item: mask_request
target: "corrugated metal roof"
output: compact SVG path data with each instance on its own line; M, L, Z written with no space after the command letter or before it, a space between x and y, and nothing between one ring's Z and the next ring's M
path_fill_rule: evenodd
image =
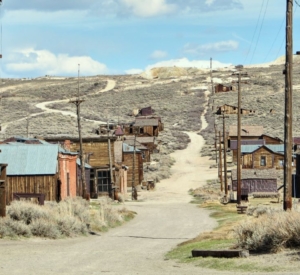
M136 138L137 141L142 144L149 143L154 143L155 141L155 137L151 136L147 137L149 136L145 137L136 137ZM125 140L129 140L131 139L132 141L135 137L133 136L125 136Z
M276 153L283 153L284 151L284 144L271 144L269 145L241 145L241 153L251 153L255 151L261 147L264 146L271 150L272 151Z
M134 151L134 147L129 145L125 143L123 143L123 152L128 153L133 153ZM141 153L139 152L141 151L136 148L135 152L137 153Z
M241 140L241 146L246 145L260 145L260 146L265 144L265 140L261 139L257 140ZM237 148L237 140L230 140L230 149L232 150L236 150Z
M0 163L4 163L8 164L7 171L7 175L43 175L56 174L57 169L58 145L46 144L31 144L13 143L8 144L0 144Z
M135 142L134 139L128 139L130 140L126 140L123 142L131 146L134 146L134 142L135 144L137 149L144 150L148 150L148 148L140 143L136 140Z

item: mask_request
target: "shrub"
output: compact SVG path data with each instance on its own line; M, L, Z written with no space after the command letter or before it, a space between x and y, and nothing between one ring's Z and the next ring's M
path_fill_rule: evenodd
M245 249L257 251L276 252L284 248L298 247L300 244L300 213L287 211L289 212L279 211L281 212L267 212L263 215L261 215L257 218L242 223L234 229L234 232L238 242L238 246Z
M60 238L61 234L54 221L47 219L42 219L44 218L40 219L33 220L29 227L33 236L44 237L54 239Z
M7 218L0 218L0 236L1 238L6 237L11 237L22 236L27 237L31 236L31 232L27 225L22 221L17 221L6 217Z

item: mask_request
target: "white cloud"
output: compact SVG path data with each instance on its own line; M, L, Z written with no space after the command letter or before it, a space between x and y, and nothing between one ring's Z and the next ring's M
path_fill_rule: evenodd
M156 67L175 67L173 66L180 67L193 67L197 68L206 69L210 68L210 60L189 60L186 58L182 58L180 59L176 59L158 62L154 64L147 66L145 70L149 70ZM230 66L233 64L227 63L222 63L218 61L214 60L213 61L213 65L212 63L213 68L221 68Z
M167 52L163 51L157 50L153 52L150 57L152 59L161 59L166 57L167 56Z
M8 62L4 65L9 74L15 73L20 75L21 74L34 74L38 76L45 75L59 75L63 76L70 75L76 75L78 68L78 64L80 64L80 68L82 75L91 75L104 74L109 72L106 65L94 60L88 56L75 56L71 57L66 54L60 54L56 55L46 50L36 50L31 48L15 51L9 55Z
M238 49L239 44L237 41L229 40L227 41L222 41L214 43L210 43L201 45L197 44L186 44L183 49L184 53L187 53L197 55L203 55L208 53L212 53L225 52L234 51Z
M176 5L174 4L167 4L165 0L147 0L147 4L143 1L139 0L121 0L121 3L125 5L131 12L134 15L141 17L151 17L159 15L169 14L174 12L176 9Z
M125 73L128 74L139 74L143 72L143 70L141 69L128 69L130 70L126 70Z
M205 3L207 6L211 6L215 1L216 0L206 0Z

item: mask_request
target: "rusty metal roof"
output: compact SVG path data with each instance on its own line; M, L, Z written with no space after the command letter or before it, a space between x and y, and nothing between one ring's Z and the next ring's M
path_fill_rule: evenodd
M264 130L263 126L259 125L255 125L251 126L247 125L242 125L241 128L241 135L242 137L253 136L259 137L259 136L263 135ZM237 136L237 125L231 125L229 128L229 136Z
M242 169L241 174L241 179L277 179L276 170L277 169ZM237 180L237 170L235 169L234 168L231 172L231 176L232 180Z
M241 140L241 146L244 145L263 145L265 144L265 140L261 139L257 140ZM237 140L230 140L230 149L233 150L237 150Z

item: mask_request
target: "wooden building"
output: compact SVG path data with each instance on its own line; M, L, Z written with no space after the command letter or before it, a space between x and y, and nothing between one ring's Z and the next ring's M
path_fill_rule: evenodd
M136 121L128 125L124 125L123 127L125 135L129 135L148 136L153 136L157 137L160 131L163 131L164 127L164 125L162 122L160 117L143 117L139 116L141 117L136 117Z
M116 184L114 174L114 148L114 143L118 138L115 136L103 136L99 137L88 137L82 139L82 145L85 162L87 163L92 167L90 171L90 181L89 183L92 197L97 194L104 195L108 195L112 196L112 183ZM79 139L74 137L45 137L44 139L49 142L54 143L59 143L72 152L79 152L80 146ZM97 190L94 188L97 187Z
M127 143L123 143L123 163L128 167L127 176L127 185L128 187L132 187L132 185L136 186L141 184L143 180L143 163L142 154L140 150L136 149L134 151L134 147L126 144Z
M216 114L220 115L224 113L225 114L238 114L238 107L236 106L231 105L227 104L223 104L225 105L219 106L217 108ZM247 109L241 108L241 114L246 115L250 115L255 113L255 111L251 109Z
M258 146L254 145L248 146L250 145L245 145L241 147L242 157L242 167L250 169L269 169L273 168L278 169L283 169L284 161L284 146L272 145L266 145Z
M236 91L236 88L233 86L226 86L222 84L217 84L215 87L215 93L225 92Z
M257 192L266 193L264 192L277 193L277 177L275 169L246 169L241 171L241 187L242 195L246 195ZM237 170L235 169L231 171L232 190L237 192Z
M263 126L259 125L252 125L254 126L246 125L242 125L241 128L241 140L258 140L264 134L264 130ZM228 140L237 140L238 133L237 130L237 125L231 125L229 128Z
M0 146L0 162L8 164L6 172L7 176L6 183L6 203L9 204L13 199L13 193L27 193L32 194L41 193L45 195L45 200L54 201L58 201L69 196L74 197L76 196L76 165L77 153L71 153L64 150L57 145L44 143L38 144L29 144L13 142L12 143L2 144Z
M134 147L140 151L142 155L142 158L143 162L150 162L151 160L151 156L150 151L147 147L143 145L139 142L133 138L134 139L129 139L122 141L126 144L130 146Z

